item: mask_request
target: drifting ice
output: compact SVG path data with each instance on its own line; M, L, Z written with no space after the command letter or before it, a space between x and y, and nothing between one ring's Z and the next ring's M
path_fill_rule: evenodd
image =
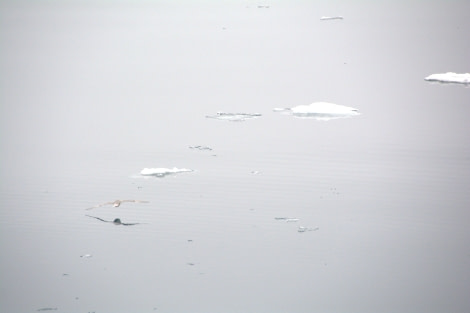
M169 168L144 168L141 172L140 174L144 176L150 176L163 177L171 174L175 174L185 172L191 172L194 170L182 168L180 169L175 167L171 169Z
M433 74L425 78L426 81L435 81L443 83L455 83L466 84L470 84L470 73L465 73L461 74L450 72L446 72L448 73L434 74Z
M324 102L316 102L309 105L302 105L291 108L276 108L272 110L274 111L292 115L299 118L313 118L319 120L327 120L355 116L360 114L357 109L350 107Z
M341 19L342 21L343 17L341 16L323 16L319 19L322 20L330 20Z
M315 231L319 230L319 227L312 228L302 227L304 226L299 226L298 231L300 233L301 233L309 231Z
M210 116L206 116L206 118L212 118L221 120L236 121L244 121L250 119L258 118L262 116L261 114L257 113L231 113L217 112L217 114L215 115Z

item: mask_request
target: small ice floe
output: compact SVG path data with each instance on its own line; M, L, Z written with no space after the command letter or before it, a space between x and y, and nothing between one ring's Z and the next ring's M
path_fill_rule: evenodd
M290 222L297 222L300 220L297 218L289 218L285 220L285 221L289 223Z
M323 16L319 19L322 20L340 20L344 19L343 16Z
M213 149L207 146L204 146L199 145L195 146L189 146L190 149L195 149L203 151L209 151L213 150Z
M80 256L82 258L90 258L93 256L90 254L85 254Z
M37 309L37 311L55 311L59 309L56 308L39 308L41 309Z
M178 168L174 167L175 168L145 168L139 173L143 176L147 176L164 177L168 175L176 174L186 172L191 172L194 170L183 168Z
M271 6L267 5L258 5L257 8L268 8Z
M260 171L254 170L250 172L251 174L256 175L260 174Z
M284 217L276 217L273 219L278 220L282 220L286 222L298 222L299 220L298 218Z
M295 107L289 108L276 108L272 110L275 112L279 112L283 114L287 114L299 118L310 118L314 119L327 121L327 120L350 117L355 116L360 114L357 109L350 107L335 104L326 102L315 102L308 105L300 105Z
M424 79L427 81L445 83L470 84L470 73L465 73L461 74L450 72L446 72L448 73L434 74L430 75Z
M217 114L215 115L210 116L210 115L206 116L206 118L211 118L221 120L233 121L234 122L245 121L245 120L258 118L262 116L262 114L258 113L233 113L217 112Z
M312 228L302 227L304 226L299 226L298 231L300 233L301 233L309 231L315 231L319 230L319 227Z

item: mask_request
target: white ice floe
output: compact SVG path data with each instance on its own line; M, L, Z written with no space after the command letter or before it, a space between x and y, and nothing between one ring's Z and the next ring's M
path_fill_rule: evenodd
M206 118L212 118L221 120L236 121L244 121L250 119L258 118L262 116L260 113L233 113L217 112L217 114L215 115L210 116L206 116Z
M179 168L173 167L175 168L145 168L139 173L143 176L148 176L163 177L168 175L180 173L185 172L191 172L194 170L183 168Z
M312 228L302 227L304 226L299 226L298 231L300 233L301 233L309 231L315 231L319 230L319 227Z
M278 220L282 220L286 222L298 222L299 220L298 218L284 217L276 217L273 219Z
M432 74L425 78L426 81L432 81L444 83L453 83L466 84L470 84L470 73L466 73L460 74L452 72L446 72L448 73Z
M342 19L340 20L345 19L341 16L323 16L319 19L322 20L333 20Z
M213 149L207 146L204 146L199 145L195 146L189 146L190 149L194 149L201 150L201 151L206 150L210 151L213 150Z
M273 109L273 111L291 115L298 118L311 118L319 120L329 120L333 119L350 117L355 116L360 114L357 109L350 107L324 102L317 102L307 105L300 105L295 107L289 108L277 108Z
M285 221L289 223L293 222L297 222L300 220L297 218L287 218Z

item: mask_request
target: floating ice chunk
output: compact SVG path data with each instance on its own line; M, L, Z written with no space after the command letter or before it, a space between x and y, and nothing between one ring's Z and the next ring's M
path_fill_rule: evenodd
M319 230L319 227L312 228L302 227L304 226L299 226L298 231L300 233L301 233L309 231L315 231Z
M168 175L180 173L185 172L191 172L194 170L183 168L180 169L175 167L171 169L169 168L145 168L139 173L143 176L150 176L163 177Z
M434 74L433 74L425 78L426 81L432 81L444 83L455 83L466 84L470 84L470 73L465 73L461 74L450 72L446 72L448 73Z
M328 120L348 117L355 116L360 114L357 109L350 107L324 102L317 102L307 105L301 105L291 108L276 108L272 110L275 112L279 112L283 114L289 114L295 117L300 118L313 118L319 120Z
M283 220L287 222L296 222L300 220L298 218L284 217L276 217L273 219L278 220Z
M201 150L206 150L210 151L213 149L207 146L204 146L198 145L196 146L191 146L188 148L193 149Z
M260 113L233 113L217 112L217 114L215 115L210 116L206 116L206 118L212 118L221 120L236 121L244 121L250 119L258 118L262 116Z
M85 254L80 256L82 258L90 258L93 256L90 254Z
M300 220L297 218L288 218L284 221L289 222L297 222Z
M335 20L339 19L340 20L345 19L341 16L323 16L319 19L322 20Z

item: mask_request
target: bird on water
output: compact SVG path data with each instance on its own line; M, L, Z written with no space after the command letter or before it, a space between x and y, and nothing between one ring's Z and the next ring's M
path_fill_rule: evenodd
M94 218L103 222L112 223L116 225L130 226L134 225L143 224L141 223L124 223L119 219L121 218L115 218L115 219L111 221L112 220L105 220L98 217L87 215L86 216L93 218Z
M136 200L117 200L113 201L100 204L97 205L86 209L86 210L90 210L96 208L109 205L113 205L113 207L118 207L123 203L127 202L136 203L148 203L148 201Z

